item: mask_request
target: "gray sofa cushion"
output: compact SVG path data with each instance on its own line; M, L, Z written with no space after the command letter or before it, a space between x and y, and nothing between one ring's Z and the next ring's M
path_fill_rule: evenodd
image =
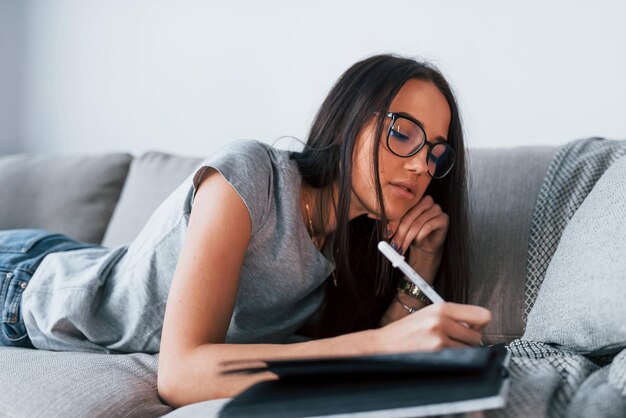
M579 352L586 352L621 343L626 347L626 305L623 300L626 293L626 155L611 165L597 182L566 226L549 266L533 307L529 314L524 339L558 344Z
M159 355L137 354L117 355L90 353L58 352L6 347L0 347L0 416L24 417L159 417L171 411L171 407L161 403L157 392L156 372Z
M83 242L100 243L124 183L132 156L128 154L116 153L88 156L33 155L19 154L0 158L0 229L27 228L39 228L64 233Z
M559 147L536 146L507 149L472 149L468 150L470 217L470 231L473 243L471 251L472 269L469 276L469 303L486 307L492 311L493 317L492 323L483 331L483 342L488 343L510 342L524 333L523 314L529 225L540 188L550 162Z
M149 152L133 160L120 199L111 219L103 240L103 245L112 246L129 243L136 237L158 205L205 160L201 158L184 157L158 152Z

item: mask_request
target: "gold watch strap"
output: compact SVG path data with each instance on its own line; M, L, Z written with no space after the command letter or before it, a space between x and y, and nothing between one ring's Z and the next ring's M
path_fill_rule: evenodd
M428 305L432 303L424 293L414 284L408 281L401 277L398 284L398 289L404 293Z

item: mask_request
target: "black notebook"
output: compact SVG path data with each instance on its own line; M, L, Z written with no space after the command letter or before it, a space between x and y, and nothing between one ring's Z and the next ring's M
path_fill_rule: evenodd
M413 417L454 413L499 408L505 405L509 385L507 368L510 356L503 344L493 346L456 349L445 349L435 352L418 352L369 356L266 361L262 367L243 367L245 362L230 362L226 373L255 373L263 371L271 371L279 376L278 380L260 382L245 390L226 404L220 412L219 417L296 417L357 415L361 417Z

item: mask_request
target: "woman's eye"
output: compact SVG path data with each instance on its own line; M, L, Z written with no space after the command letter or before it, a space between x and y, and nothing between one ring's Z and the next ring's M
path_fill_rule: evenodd
M394 129L391 129L391 134L398 139L402 141L407 141L409 140L409 136L405 135Z

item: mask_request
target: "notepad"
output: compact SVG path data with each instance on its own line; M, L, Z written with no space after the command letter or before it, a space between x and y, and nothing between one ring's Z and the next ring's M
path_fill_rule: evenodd
M316 416L339 417L345 416L374 417L413 417L456 413L499 408L505 406L509 382L507 369L510 356L504 345L495 346L447 349L435 352L418 352L383 355L333 358L317 358L269 361L262 367L238 367L237 362L231 363L227 373L253 373L268 371L276 373L280 379L257 383L241 393L226 404L220 412L220 417L303 417Z

